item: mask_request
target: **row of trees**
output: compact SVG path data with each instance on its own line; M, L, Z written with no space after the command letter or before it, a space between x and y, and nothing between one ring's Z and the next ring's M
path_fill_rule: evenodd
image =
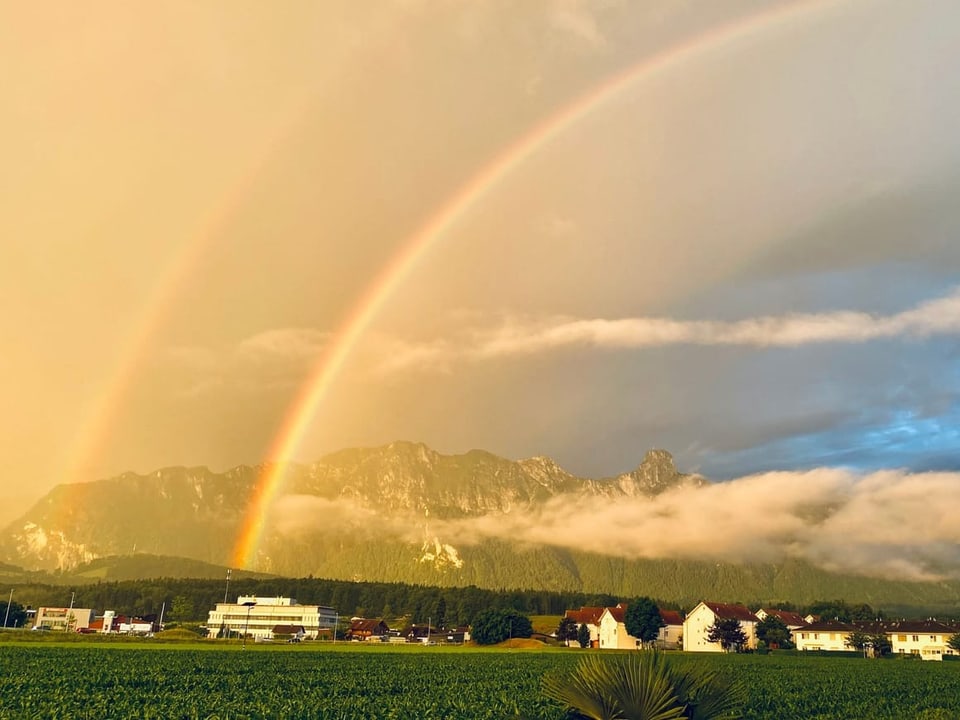
M165 619L181 622L202 622L218 602L223 602L225 594L230 602L240 595L279 596L292 597L303 603L314 603L334 607L344 616L356 615L370 617L406 617L421 624L431 617L435 625L470 625L478 614L487 610L512 610L524 615L561 615L567 608L585 605L610 606L620 600L613 595L567 592L487 590L475 586L442 588L398 583L365 583L307 578L234 578L226 589L224 580L194 579L156 579L98 583L70 588L60 585L17 585L15 594L22 604L32 606L67 606L72 590L76 591L75 606L93 608L99 611L111 608L119 613L138 616L157 615L165 608Z

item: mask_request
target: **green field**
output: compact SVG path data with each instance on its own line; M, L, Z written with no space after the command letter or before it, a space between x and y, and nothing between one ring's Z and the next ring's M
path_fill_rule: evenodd
M539 694L543 674L574 666L581 650L475 650L459 648L251 645L245 650L208 644L149 646L144 644L52 643L0 644L0 718L91 718L303 718L486 719L514 717L561 720L564 710ZM744 718L884 718L938 720L960 717L960 663L922 663L918 661L823 657L736 655L700 656L673 654L672 661L716 666L741 678L750 689Z

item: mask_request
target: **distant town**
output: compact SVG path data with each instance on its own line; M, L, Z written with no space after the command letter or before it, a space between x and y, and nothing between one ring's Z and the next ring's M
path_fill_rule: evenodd
M616 650L646 648L692 652L766 652L782 649L815 652L858 652L868 656L897 655L935 661L960 654L960 627L931 618L919 620L844 620L773 608L751 610L744 605L702 601L684 616L677 610L655 608L657 615L638 631L642 638L631 633L628 603L607 607L584 606L566 610L555 631L534 633L529 623L509 623L509 637L532 637L570 647ZM474 640L471 626L447 627L440 617L437 623L408 623L392 629L384 618L341 617L335 608L314 604L301 604L290 597L242 595L234 602L218 602L202 627L208 639L238 639L254 642L342 641L377 643L463 644ZM27 610L27 618L35 632L49 631L152 636L164 629L163 615L127 616L107 610L97 616L93 609L76 607L42 607ZM478 641L487 644L508 639L486 632Z

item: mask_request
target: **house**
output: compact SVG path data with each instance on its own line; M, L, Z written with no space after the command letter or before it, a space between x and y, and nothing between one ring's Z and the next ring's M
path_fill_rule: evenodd
M795 612L769 608L761 608L755 614L761 622L770 616L774 616L780 619L787 628L789 630L799 629L813 622Z
M924 660L942 661L944 655L958 654L946 644L959 629L932 619L922 621L900 621L887 624L886 631L891 644L891 653L918 656Z
M683 629L683 619L679 611L659 609L659 612L664 625L660 630L660 634L656 642L657 647L663 649L678 649L682 648Z
M437 628L433 628L428 624L413 624L402 633L408 642L414 642L427 643L438 639L442 639L442 634L438 634Z
M290 642L301 642L306 635L305 629L302 625L282 624L277 624L272 630L271 634L274 639L284 639Z
M635 649L641 644L639 640L627 632L625 625L625 614L628 606L624 603L620 603L614 607L604 608L599 620L598 646L602 649Z
M350 640L367 640L374 638L378 640L389 633L389 628L383 619L367 619L366 618L352 618L350 627L346 634L346 638Z
M68 608L60 607L38 607L34 623L34 629L43 629L65 631L77 631L88 628L94 617L93 609L72 607Z
M711 642L707 639L709 630L717 620L732 619L738 621L747 638L746 647L752 649L756 647L756 635L755 628L758 618L752 611L741 605L702 601L687 615L683 623L682 639L683 649L690 652L724 652L720 642Z
M600 607L583 606L578 610L566 610L564 616L573 620L579 626L586 625L590 634L590 647L594 648L599 647L599 640L600 618L606 608ZM579 642L576 640L569 640L566 645L579 647Z
M471 638L469 630L469 626L458 626L458 627L444 631L444 638L446 643L453 644L462 644L470 641Z
M791 631L794 644L798 650L818 651L816 650L843 651L852 649L845 643L851 634L859 629L854 624L831 620L825 621L821 620L806 625Z

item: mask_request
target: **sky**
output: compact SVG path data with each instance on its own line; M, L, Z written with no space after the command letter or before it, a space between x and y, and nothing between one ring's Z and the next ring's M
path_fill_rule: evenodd
M206 465L217 471L273 458L298 399L338 348L342 356L302 421L291 459L309 462L337 449L414 439L447 454L481 448L514 459L547 454L572 473L599 478L631 470L653 446L673 452L679 469L722 480L789 471L800 486L815 468L857 473L935 471L940 493L956 486L960 440L960 170L960 6L945 1L563 0L432 0L132 3L0 2L0 299L1 521L11 521L55 485L179 465ZM419 237L418 252L390 275Z

